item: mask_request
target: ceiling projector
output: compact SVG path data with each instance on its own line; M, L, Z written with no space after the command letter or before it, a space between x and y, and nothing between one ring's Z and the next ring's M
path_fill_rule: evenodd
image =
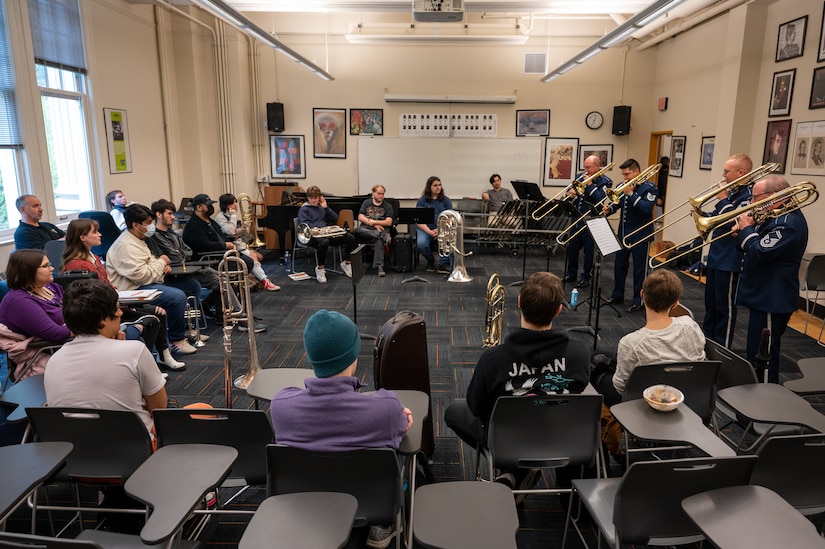
M464 15L463 0L413 0L413 10L414 20L418 22L462 22Z

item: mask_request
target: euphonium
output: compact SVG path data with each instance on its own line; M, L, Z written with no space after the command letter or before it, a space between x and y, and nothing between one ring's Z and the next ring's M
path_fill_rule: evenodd
M257 222L254 210L254 205L249 195L245 193L241 193L237 197L243 228L250 235L251 239L247 247L254 248L264 247L265 243L258 238Z
M258 356L251 297L248 278L248 271L246 265L236 250L228 250L218 266L221 300L224 317L223 335L224 353L224 368L226 407L231 409L231 395L232 383L231 376L232 330L237 323L244 321L248 323L248 330L249 360L247 372L234 380L235 387L245 389L261 369ZM239 299L235 300L230 297L230 293L237 293Z
M312 238L333 238L344 235L347 231L342 227L334 225L317 228L308 227L310 226L304 222L297 226L297 239L300 243L305 245L309 243Z
M503 330L502 329L505 303L505 290L504 286L500 284L499 275L495 272L488 281L486 296L487 310L486 309L485 328L486 336L483 341L483 347L492 347L500 345L502 341Z
M438 241L439 255L442 257L448 257L454 255L452 272L448 278L448 282L469 282L473 279L468 275L464 262L464 257L472 254L472 252L464 253L463 248L463 222L460 214L453 210L444 210L438 217L437 223L438 231Z

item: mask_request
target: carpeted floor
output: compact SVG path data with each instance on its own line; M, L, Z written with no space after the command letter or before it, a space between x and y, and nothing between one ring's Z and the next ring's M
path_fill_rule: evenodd
M388 271L386 278L379 278L369 269L354 293L350 278L329 272L327 285L318 284L314 279L298 282L290 280L276 259L264 264L273 281L283 287L278 293L260 292L253 294L254 314L268 324L268 330L256 337L260 365L264 368L295 367L310 368L302 346L302 331L308 317L320 308L334 309L355 318L362 333L376 335L382 324L403 309L422 314L426 321L436 448L431 465L437 481L473 479L475 451L460 442L443 423L443 410L455 400L463 398L474 366L481 353L486 304L484 297L489 276L497 271L507 290L504 331L519 325L516 303L518 287L511 285L534 271L547 269L561 275L564 262L563 254L554 257L541 248L529 248L525 264L523 255L515 256L509 248L467 246L475 253L465 259L472 282L461 284L446 283L444 275L418 272L425 282L400 283L413 275ZM184 358L189 368L182 373L170 373L167 390L182 405L200 401L219 407L225 406L223 366L225 358L220 329L212 324L204 331L213 339L194 356ZM555 496L531 496L519 510L521 528L517 536L519 548L555 547L561 544L564 515ZM614 349L622 336L644 325L644 312L627 313L626 305L617 311L602 306L599 316L599 347ZM790 328L783 338L782 378L797 377L796 359L825 355L812 339ZM248 520L243 516L214 519L200 538L210 547L235 547ZM579 308L564 311L555 323L563 328L594 327L596 316L586 302L590 289L581 291ZM248 335L235 330L232 335L231 363L234 377L248 370ZM682 276L685 288L683 303L702 319L704 286L690 277ZM364 339L357 374L367 387L372 387L372 340ZM741 310L733 350L743 354L747 310ZM602 294L609 297L613 276L612 259L607 258L602 271ZM232 389L231 404L233 408L252 408L254 403L242 390ZM242 496L241 505L252 507L265 496L263 489L252 489ZM26 530L25 517L19 512L7 527L11 530ZM313 275L315 266L302 259L296 267ZM574 333L593 346L593 336L585 331ZM363 543L363 533L359 533L349 546L356 547ZM581 546L576 538L568 546Z

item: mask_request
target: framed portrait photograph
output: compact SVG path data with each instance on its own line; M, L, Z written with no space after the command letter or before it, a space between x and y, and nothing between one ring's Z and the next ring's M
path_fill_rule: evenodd
M350 117L350 135L383 135L383 109L350 109L349 115Z
M788 146L792 121L791 119L776 121L770 121L767 123L766 136L762 164L771 163L776 163L780 164L780 169L773 173L781 174L785 174L785 167L788 151Z
M778 62L800 57L803 55L808 15L783 23L779 26L775 61Z
M825 6L823 6L823 15L820 27L820 34L818 51L817 56L817 62L825 62Z
M592 155L599 156L601 163L602 168L613 161L613 144L602 144L600 145L580 145L579 149L578 170L584 170L584 159Z
M103 108L109 157L109 168L111 174L130 173L132 172L127 114L125 109Z
M796 68L788 70L773 73L773 79L770 103L768 117L782 116L786 116L790 115L792 94L795 78Z
M517 118L516 123L516 136L548 136L549 132L550 110L517 110L516 113Z
M817 121L800 122L796 124L796 131L793 142L793 149L792 156L788 161L790 168L790 173L796 175L816 175L821 176L825 175L825 120Z
M700 160L699 169L704 170L711 170L712 168L715 143L715 136L704 136L702 138L700 152Z
M818 67L813 70L812 84L809 105L809 109L816 109L825 107L825 66L821 67Z
M579 142L578 138L551 138L546 138L545 156L543 180L543 186L548 187L563 187L569 185L573 181L578 164L577 160L578 146Z
M346 109L313 108L314 158L346 158Z
M305 155L305 140L303 135L270 135L271 173L272 177L277 178L306 178Z
M672 136L671 143L671 152L670 156L671 160L669 172L670 176L681 178L683 176L684 158L686 147L686 136Z

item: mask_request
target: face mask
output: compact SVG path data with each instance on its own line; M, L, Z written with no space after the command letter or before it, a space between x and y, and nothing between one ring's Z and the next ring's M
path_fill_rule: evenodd
M215 210L214 205L211 204L207 206L207 211L206 209L207 215L207 216L211 217L214 214Z
M154 223L146 227L146 230L144 234L148 237L146 238L151 237L155 234L156 230L156 227Z

